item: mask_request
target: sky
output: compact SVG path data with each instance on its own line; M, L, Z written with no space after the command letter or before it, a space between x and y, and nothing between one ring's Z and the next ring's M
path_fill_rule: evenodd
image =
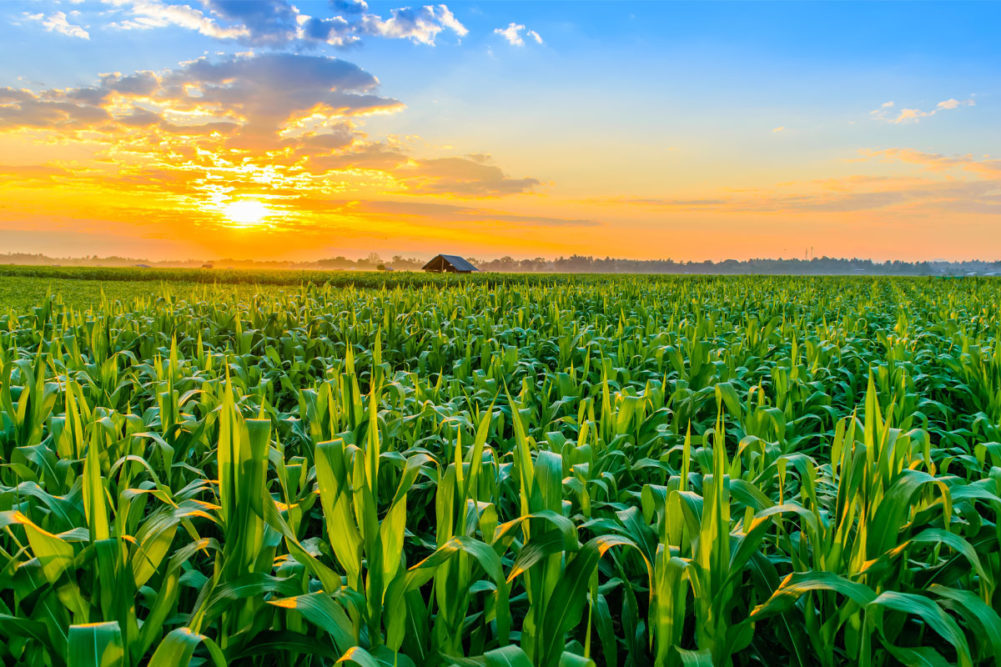
M444 251L481 258L585 255L686 260L826 256L913 260L1001 259L1001 3L465 2L425 5L347 0L7 0L0 4L0 252L38 252L52 256L117 255L154 259L219 258L298 260L370 254L425 257Z

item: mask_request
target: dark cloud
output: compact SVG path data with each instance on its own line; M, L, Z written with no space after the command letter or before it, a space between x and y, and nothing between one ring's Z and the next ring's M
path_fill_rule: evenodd
M210 11L226 20L244 25L249 32L249 36L242 38L247 42L258 45L283 45L295 40L297 32L296 14L291 4L284 0L203 0Z
M65 92L59 91L45 95L46 98L57 100L62 97L68 100L81 103L92 106L100 106L106 99L110 91L98 88L81 88L79 89L72 89Z
M330 128L324 133L304 136L297 141L300 154L329 153L334 150L350 147L355 140L355 134L352 127L345 125L334 128Z
M7 105L17 104L23 102L35 99L36 95L27 90L8 87L2 87L0 90L0 104Z
M331 6L335 11L350 14L360 14L365 12L368 8L367 3L363 0L331 0Z
M377 87L377 79L354 64L334 58L284 53L269 53L250 58L235 58L221 61L197 60L163 77L165 86L177 95L204 102L253 108L271 115L285 113L325 103L346 113L360 113L400 105L397 101L365 94ZM198 92L192 92L191 86L199 86Z
M130 127L157 126L165 132L189 135L199 133L192 126L203 126L208 133L222 130L234 136L234 145L260 149L277 148L287 143L279 135L283 125L301 115L314 114L329 117L333 126L337 118L400 108L401 102L374 94L378 79L351 63L330 57L282 53L270 53L248 58L234 57L222 60L199 59L159 74L140 72L126 77L119 74L104 75L99 86L62 90L53 88L39 93L11 88L0 89L0 128L22 127L80 129L111 122ZM182 124L168 114L190 114L190 121ZM345 145L341 136L337 144Z
M343 46L359 41L360 37L356 33L356 26L348 22L341 16L330 18L320 18L312 17L303 24L302 28L304 39L313 40Z
M89 103L88 99L104 100L104 95L75 94L81 91L47 91L39 95L26 91L7 88L0 90L0 129L29 128L47 128L80 129L111 119L110 114L104 109Z
M140 127L146 127L159 124L162 120L159 114L153 112L142 108L133 108L132 112L128 115L117 119L119 123L127 126Z
M140 96L152 94L159 85L159 79L153 72L143 71L127 76L123 76L118 73L101 75L101 89L129 95L135 95Z

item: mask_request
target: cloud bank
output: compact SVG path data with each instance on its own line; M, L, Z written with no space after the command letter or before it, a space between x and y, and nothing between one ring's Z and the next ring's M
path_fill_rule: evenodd
M696 198L619 197L591 200L600 204L620 204L674 213L844 213L907 210L939 213L984 213L1001 215L1001 160L989 158L977 159L969 155L951 156L902 148L861 151L862 159L919 166L919 174L906 176L873 176L862 174L847 177L779 184L770 189L721 191L712 196Z
M322 55L269 52L259 54L196 59L167 70L105 73L93 86L59 89L0 88L0 135L24 137L36 146L55 145L89 151L90 160L70 164L59 161L25 167L0 167L6 186L48 188L62 196L97 197L108 206L124 206L123 200L140 196L148 198L134 206L159 204L164 224L174 224L180 216L208 226L226 225L217 214L226 202L253 197L285 215L280 228L290 232L344 218L352 212L311 208L311 203L346 197L367 201L408 197L413 221L435 224L427 209L412 208L417 198L475 200L497 199L530 192L542 185L537 178L509 176L486 155L421 157L408 142L391 137L372 139L363 131L366 116L395 113L405 107L399 100L380 94L378 78L350 62ZM533 225L584 224L580 221L512 214L491 210L489 220ZM446 216L451 223L483 221L476 205L468 202ZM355 212L357 219L384 218L388 210L362 206ZM159 215L130 208L126 213L151 223Z
M145 30L171 26L187 29L221 40L236 40L252 46L278 48L315 45L321 43L341 47L350 46L369 36L403 40L434 47L442 33L451 33L459 40L469 32L445 4L391 9L387 18L371 12L363 0L335 0L331 4L334 14L330 16L312 16L305 14L287 0L203 0L202 8L182 3L173 3L162 0L103 0L120 16L108 26L120 30Z

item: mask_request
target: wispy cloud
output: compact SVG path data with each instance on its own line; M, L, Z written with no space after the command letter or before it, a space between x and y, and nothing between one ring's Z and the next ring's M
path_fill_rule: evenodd
M22 14L22 18L26 20L41 23L47 31L54 32L71 37L89 40L90 36L87 30L83 27L70 23L66 14L60 10L48 15L41 13L34 14L26 12Z
M969 155L951 156L900 148L860 151L864 159L917 165L927 173L905 176L879 176L860 174L847 177L783 183L770 187L736 191L723 189L708 193L706 197L619 197L590 199L590 203L617 206L625 205L670 213L844 213L894 210L1001 214L1001 160L989 158L977 159ZM936 173L949 170L966 173L949 174L944 178Z
M489 163L489 156L468 156L466 157L441 158L426 160L418 163L408 170L401 170L399 177L407 183L413 192L432 194L454 194L473 197L493 197L529 191L541 183L535 178L510 178L498 167Z
M525 45L525 36L533 40L538 44L542 44L543 40L539 33L534 30L527 29L525 25L512 22L505 28L496 28L493 33L500 35L511 45L520 47Z
M441 223L443 221L457 222L498 223L513 224L536 227L593 227L601 225L597 220L516 214L495 209L449 204L424 202L387 200L389 201L351 202L347 203L355 212L375 216L380 214L396 218L403 216L425 219L429 222Z
M862 155L867 158L878 158L887 161L893 161L909 163L918 165L930 171L940 171L955 169L975 174L987 179L1001 179L1001 159L986 157L978 159L969 154L961 155L948 155L924 152L912 149L902 148L892 148L878 151L866 150L862 151Z
M939 102L933 109L923 110L916 108L897 108L893 101L885 102L878 108L870 112L871 117L878 120L894 124L915 123L921 119L933 116L943 111L953 110L965 106L975 106L975 101L972 97L964 100L959 100L952 98Z
M249 34L244 41L259 45L284 45L295 39L298 27L297 16L299 11L286 0L255 0L249 2L245 0L201 0L212 14L228 22L245 28Z

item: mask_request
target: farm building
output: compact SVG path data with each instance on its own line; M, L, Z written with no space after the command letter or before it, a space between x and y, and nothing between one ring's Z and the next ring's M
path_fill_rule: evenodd
M446 273L468 273L478 271L475 267L463 258L458 256L439 254L427 263L422 269L427 272Z

